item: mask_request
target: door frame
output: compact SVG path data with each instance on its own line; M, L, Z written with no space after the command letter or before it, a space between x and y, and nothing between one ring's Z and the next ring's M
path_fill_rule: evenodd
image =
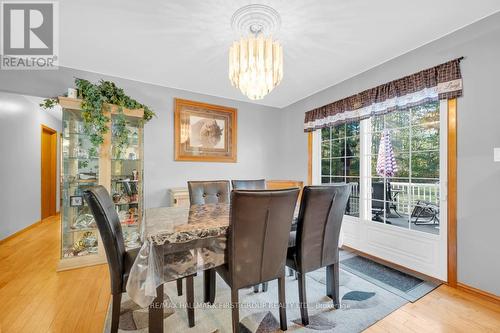
M447 158L447 182L446 186L447 202L447 284L453 287L457 287L457 98L447 100L447 122L446 126L447 130L446 138ZM308 132L307 140L308 142L308 184L312 186L318 178L318 163L313 156L314 146L320 147L319 142L315 142L313 132ZM383 259L380 261L388 262ZM392 263L396 266L400 265Z
M51 171L53 174L53 180L54 184L52 184L54 190L54 194L55 214L57 214L57 165L58 161L57 154L57 131L45 125L41 124L41 128L40 137L41 138L40 145L40 153L41 151L40 160L40 168L41 166L40 173L41 177L40 182L41 203L40 210L40 219L43 220L43 215L44 195L42 186L43 170L43 161L42 157L43 151L42 152L43 142L43 138L44 132L49 133L52 139L51 146L51 150L54 154L54 157L52 157L52 161L55 163Z

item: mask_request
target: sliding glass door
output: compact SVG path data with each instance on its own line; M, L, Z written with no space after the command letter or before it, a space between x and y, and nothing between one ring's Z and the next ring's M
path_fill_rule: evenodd
M314 181L321 184L344 182L350 184L352 191L345 214L343 229L345 245L437 278L446 280L446 120L446 104L435 101L415 106L411 108L373 117L365 120L323 129L315 132L314 158L320 160L320 172L315 173Z

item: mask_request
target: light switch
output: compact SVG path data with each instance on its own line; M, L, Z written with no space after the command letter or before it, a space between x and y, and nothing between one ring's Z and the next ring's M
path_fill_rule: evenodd
M500 162L500 148L494 148L494 162Z

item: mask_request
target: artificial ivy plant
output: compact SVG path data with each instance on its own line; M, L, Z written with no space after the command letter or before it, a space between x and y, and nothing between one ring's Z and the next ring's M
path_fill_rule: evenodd
M91 155L96 155L98 147L102 144L104 140L103 136L108 130L107 124L110 120L104 113L105 104L113 104L118 106L118 114L114 121L112 134L115 138L117 148L120 153L128 144L129 133L125 116L123 114L123 108L134 109L144 108L143 121L147 122L152 119L155 114L149 107L133 99L125 94L123 89L116 86L113 82L101 80L96 84L84 79L75 78L75 86L82 101L81 105L84 128L84 133L88 135L93 146ZM39 106L46 109L54 107L57 103L57 99L53 98L49 98L44 100Z

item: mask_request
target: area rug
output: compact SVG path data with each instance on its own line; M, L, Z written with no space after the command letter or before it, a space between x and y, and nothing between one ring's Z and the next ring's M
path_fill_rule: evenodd
M414 276L386 266L378 263L366 258L356 255L352 255L341 260L341 267L345 270L377 285L406 299L411 302L414 302L439 286L440 284L433 281L423 280Z
M343 269L340 270L340 283L341 309L334 309L332 300L326 296L325 268L307 274L306 285L310 324L306 328L301 324L300 309L298 305L298 284L294 277L286 277L286 292L288 332L315 332L319 331L338 332L360 332L367 328L408 302L406 299ZM232 332L231 323L230 289L217 275L217 289L215 305L202 304L203 290L203 279L200 273L195 279L195 327L189 329L184 296L177 296L175 281L165 284L165 302L164 322L165 332L186 332L215 333ZM264 333L271 332L280 332L279 323L277 281L271 281L267 292L254 293L252 288L240 290L240 332ZM124 293L122 304L122 312L120 320L120 332L147 332L148 310L139 308ZM103 332L109 332L111 316L109 310Z

